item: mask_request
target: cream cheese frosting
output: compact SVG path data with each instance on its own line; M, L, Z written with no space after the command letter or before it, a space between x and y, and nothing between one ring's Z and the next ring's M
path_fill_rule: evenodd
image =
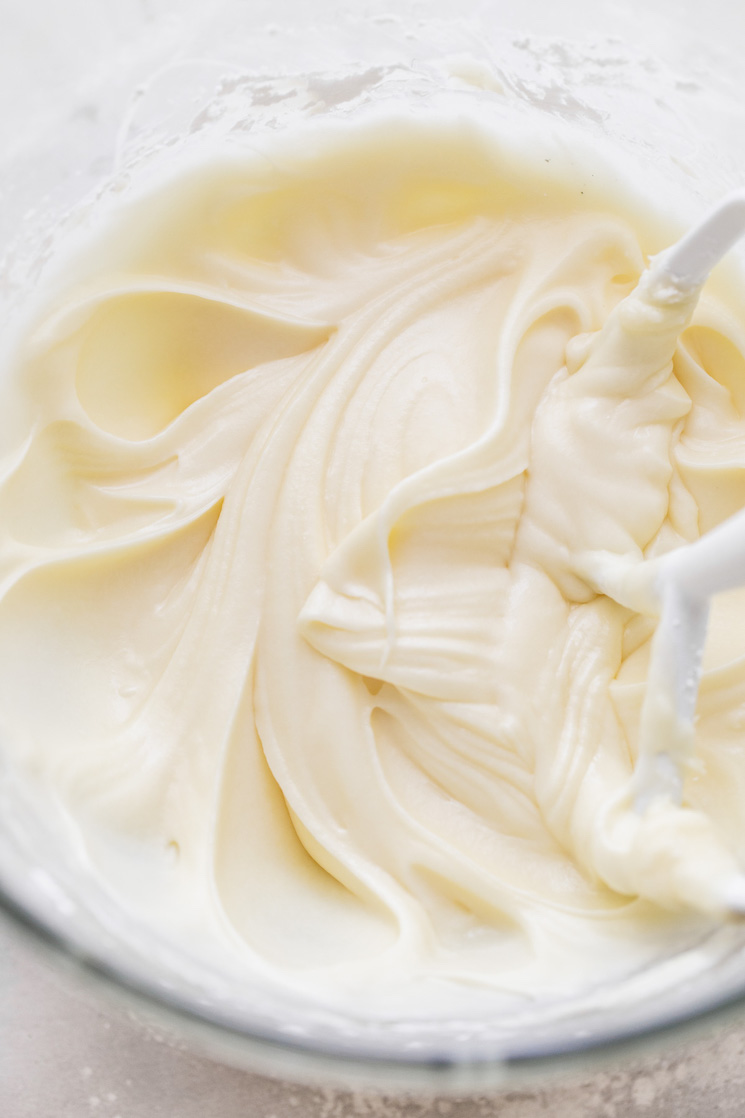
M0 719L7 751L60 796L88 845L90 866L147 918L210 942L238 973L271 975L327 1002L390 1008L397 999L445 1008L474 989L546 997L625 974L701 935L721 913L724 884L745 862L745 593L732 592L715 604L700 695L696 755L686 775L683 802L635 814L630 791L653 623L613 590L613 573L693 540L745 504L745 316L713 289L698 303L634 290L650 250L644 223L550 168L540 153L518 160L477 127L403 119L331 129L266 152L219 153L122 203L51 287L16 348L2 387L3 458L0 479ZM131 869L117 877L107 842L124 849ZM161 899L144 901L139 879L157 881Z

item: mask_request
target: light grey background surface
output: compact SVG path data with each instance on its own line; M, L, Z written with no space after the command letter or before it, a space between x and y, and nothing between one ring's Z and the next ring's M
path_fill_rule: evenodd
M283 1083L222 1066L193 1053L172 1047L158 1030L104 1004L81 999L28 946L10 939L0 928L0 1118L430 1118L680 1118L740 1118L745 1112L745 1021L620 1067L611 1067L584 1078L479 1098L400 1098Z

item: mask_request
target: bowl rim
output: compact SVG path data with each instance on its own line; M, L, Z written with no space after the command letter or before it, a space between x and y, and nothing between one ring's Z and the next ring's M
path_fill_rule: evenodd
M745 989L733 988L730 993L703 1000L700 1005L660 1012L648 1020L564 1037L560 1043L508 1045L500 1052L495 1043L476 1045L453 1052L415 1054L397 1047L377 1053L349 1050L321 1039L290 1037L263 1025L243 1024L194 1003L187 997L161 987L136 968L121 966L79 942L14 898L0 880L0 928L33 949L55 975L70 977L75 994L91 994L93 999L156 1023L193 1049L219 1062L248 1071L302 1083L388 1091L472 1094L536 1084L536 1081L588 1074L644 1056L741 1019L745 1001Z

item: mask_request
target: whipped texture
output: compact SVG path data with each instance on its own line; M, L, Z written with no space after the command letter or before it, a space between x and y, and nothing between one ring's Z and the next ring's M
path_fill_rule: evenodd
M700 693L695 756L688 765L680 806L664 801L636 811L632 779L654 621L618 594L615 574L693 540L745 504L745 317L716 291L667 301L636 285L650 253L645 224L535 153L520 156L473 122L399 118L314 128L256 151L217 152L126 198L40 296L3 379L0 493L0 726L8 754L58 795L84 840L89 866L142 919L217 957L240 978L260 974L326 1004L383 1013L414 1007L446 1013L484 994L550 998L625 975L699 938L723 916L727 883L745 862L745 595L737 590L714 604Z

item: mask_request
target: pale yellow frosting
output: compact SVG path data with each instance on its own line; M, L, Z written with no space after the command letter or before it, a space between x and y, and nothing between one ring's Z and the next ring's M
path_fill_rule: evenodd
M92 862L143 915L213 943L230 958L335 1004L391 1006L406 997L450 1004L453 989L555 994L629 971L697 936L720 911L722 885L745 861L745 596L732 593L715 605L700 698L695 759L685 782L684 805L634 813L629 792L652 625L613 590L614 563L640 561L694 538L745 504L745 319L714 295L667 302L631 292L646 264L641 226L550 171L542 157L513 162L479 130L403 122L336 129L310 144L279 145L276 159L244 152L212 159L122 203L50 289L2 384L3 471L0 480L0 730L10 752L60 794L89 844ZM119 881L103 848L111 838L135 867ZM162 882L162 903L137 901L139 876Z

